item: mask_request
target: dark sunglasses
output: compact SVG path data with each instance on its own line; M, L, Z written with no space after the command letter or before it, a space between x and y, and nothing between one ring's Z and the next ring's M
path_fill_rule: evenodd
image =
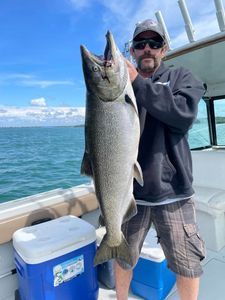
M133 41L133 48L138 50L142 50L146 47L147 43L151 49L159 49L163 47L164 43L163 39L162 41L157 41L153 39L145 39L143 40L137 41Z

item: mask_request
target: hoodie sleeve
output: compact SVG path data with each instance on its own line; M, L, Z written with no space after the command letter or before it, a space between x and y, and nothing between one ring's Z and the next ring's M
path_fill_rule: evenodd
M191 73L191 72L183 68L181 68L174 70L170 70L168 85L158 82L152 82L151 79L145 79L141 76L139 74L133 83L134 92L139 106L143 106L148 112L151 115L156 119L170 127L171 130L186 133L192 125L197 115L198 104L205 91L205 89L202 82L198 81Z

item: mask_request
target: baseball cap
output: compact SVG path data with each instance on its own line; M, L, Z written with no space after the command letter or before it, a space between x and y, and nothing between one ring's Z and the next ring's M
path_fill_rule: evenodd
M145 20L137 23L136 26L133 36L133 40L141 33L147 31L153 31L157 33L161 36L163 40L166 40L164 31L160 24L155 21L151 19L147 19Z

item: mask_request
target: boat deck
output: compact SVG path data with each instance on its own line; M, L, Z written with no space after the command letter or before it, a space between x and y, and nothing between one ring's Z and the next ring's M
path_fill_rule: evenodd
M207 256L203 263L204 274L201 278L201 282L199 295L198 300L225 300L225 284L224 280L225 276L225 247L218 252L207 249ZM101 285L99 295L99 300L107 300L116 299L116 295L115 290L111 290ZM174 287L166 299L169 300L179 300L179 298L176 287L175 285ZM135 295L130 292L128 300L132 300L143 299ZM217 278L217 280L214 279ZM211 286L211 288L208 287Z

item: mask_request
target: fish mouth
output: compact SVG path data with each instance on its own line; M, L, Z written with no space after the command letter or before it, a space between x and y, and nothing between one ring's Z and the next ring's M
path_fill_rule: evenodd
M94 63L95 63L101 66L103 65L103 61L100 56L99 58L97 55L95 55L88 50L84 45L82 45L80 46L81 54L84 62L85 61L89 60L92 61Z
M83 45L80 46L81 52L81 54L83 58L83 60L87 60L87 59L98 65L102 67L109 67L113 64L115 63L116 53L117 48L112 34L109 30L106 35L106 38L107 42L103 56L98 56L92 53Z
M106 35L107 42L106 47L104 53L104 58L105 62L110 62L115 63L115 59L117 48L113 37L111 32L109 30Z
M99 99L105 102L111 102L116 100L119 96L123 92L127 82L128 76L127 68L120 52L115 43L112 33L109 30L106 35L106 44L104 53L100 57L90 52L86 47L82 45L80 46L82 59L83 72L87 90L93 94Z

